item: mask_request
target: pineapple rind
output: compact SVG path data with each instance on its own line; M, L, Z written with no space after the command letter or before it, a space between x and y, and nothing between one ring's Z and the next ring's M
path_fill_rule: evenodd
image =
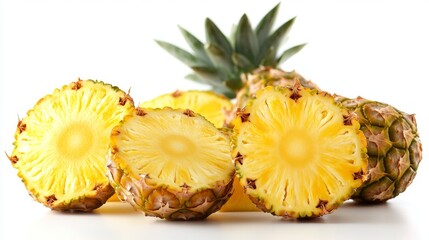
M292 90L276 87L267 87L263 90L258 91L256 98L251 100L234 121L233 144L233 153L237 174L240 179L240 184L246 188L246 192L252 200L261 210L280 216L295 218L315 217L326 214L337 208L353 194L354 190L360 186L365 178L367 162L366 151L366 142L363 134L359 129L359 123L352 118L346 126L344 117L348 116L348 112L337 105L329 94L299 87L298 95L304 99L323 99L323 104L316 106L335 111L332 117L336 127L340 128L338 134L330 135L323 141L315 140L315 149L322 149L321 152L335 154L329 149L329 144L342 144L339 140L343 140L341 130L349 136L351 142L343 146L346 152L351 147L351 155L340 155L350 157L350 159L332 158L322 158L319 162L313 162L305 167L296 167L292 165L285 164L276 152L272 150L271 146L276 146L274 138L282 132L281 126L286 126L294 121L290 126L294 128L303 126L303 122L307 122L306 129L315 134L313 130L314 126L319 120L316 115L309 115L305 118L299 118L300 115L311 114L314 102L308 101L306 107L308 111L298 112L294 111L294 100L290 99L296 91L296 86ZM266 116L261 109L270 104L279 108ZM323 191L322 181L328 190ZM331 110L326 110L328 115ZM319 175L325 177L319 179ZM334 149L341 152L341 149ZM314 182L316 178L320 180ZM284 109L281 104L285 105Z
M192 220L203 219L219 209L231 196L233 177L235 172L230 154L230 143L229 136L220 130L216 129L214 125L201 116L189 110L172 109L167 107L162 109L144 109L138 108L112 130L110 148L109 178L120 199L129 202L133 207L149 216L154 216L171 220ZM170 154L165 148L169 140L174 138L178 134L185 134L187 139L192 139L195 149L184 155L178 154Z
M369 162L368 169L369 174L368 178L365 182L356 192L353 196L353 200L371 203L372 202L384 202L397 196L404 191L412 182L417 172L419 164L422 159L422 146L417 129L417 124L414 116L401 111L387 104L369 100L359 97L355 99L350 99L340 96L336 96L337 102L355 113L365 135L368 147Z
M19 121L15 136L14 149L10 157L14 166L30 194L35 200L54 210L69 211L90 211L101 206L114 192L105 173L104 167L108 148L107 145L110 131L109 126L116 125L122 117L133 108L133 102L129 95L114 86L98 81L80 80L64 86L60 89L55 89L52 94L46 96L39 100L32 110L27 111L27 117ZM66 154L57 151L62 148L56 143L63 140L57 135L65 131L61 129L78 123L86 126L77 126L73 129L90 126L88 130L93 136L91 140L79 139L86 142L93 147L88 149L92 153L83 153L80 157L70 151ZM106 142L105 148L98 144ZM77 142L78 146L83 144ZM62 147L67 151L66 147Z
M168 186L162 184L158 184L143 176L137 178L131 174L127 174L124 170L118 167L112 160L108 166L109 172L109 177L112 185L121 200L130 204L137 210L148 216L152 216L169 220L199 220L204 219L221 208L232 194L232 186L233 180L216 182L211 186L198 189L193 189L183 188L179 190L176 188L172 189ZM153 199L158 199L162 206L156 206Z

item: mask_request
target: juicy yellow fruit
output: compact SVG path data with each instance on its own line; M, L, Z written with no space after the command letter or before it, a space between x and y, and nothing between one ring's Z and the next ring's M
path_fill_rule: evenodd
M268 87L258 92L255 99L251 100L244 110L238 113L238 117L234 121L234 130L233 137L235 164L241 185L246 188L246 192L257 206L264 211L280 216L295 218L300 218L320 216L330 212L339 206L353 194L354 190L360 186L365 179L367 166L366 145L365 137L359 129L359 124L347 111L336 104L333 97L326 93L304 88L296 84L292 89Z
M230 152L230 142L229 137L201 116L189 110L175 110L170 108L158 109L145 109L137 108L133 113L126 117L123 122L112 130L110 146L111 150L110 158L112 163L109 165L111 181L119 196L137 209L148 215L173 220L180 220L203 219L219 209L227 201L231 194L234 172L234 168Z
M219 128L223 127L225 120L225 112L232 110L232 104L229 99L223 96L207 91L185 91L187 92L175 91L177 92L162 95L151 100L141 103L138 107L145 108L159 108L170 107L174 109L189 109L205 117L209 121Z
M224 126L227 113L232 113L232 104L230 100L220 95L207 91L184 91L186 92L177 91L170 94L165 94L146 102L140 104L140 107L155 108L171 107L181 109L189 109L200 114L219 128ZM234 182L234 189L233 194L226 204L222 207L221 211L259 211L245 194L243 188L239 186L237 178Z
M220 212L244 212L255 211L259 211L261 210L257 207L255 205L246 194L243 187L240 185L239 180L237 176L234 177L233 189L233 193L232 195L225 205L221 208Z
M40 100L24 119L19 122L15 137L15 148L10 158L31 195L34 199L55 210L70 210L89 211L102 205L114 192L106 175L106 156L108 152L109 137L111 129L119 123L123 117L133 109L133 101L127 94L119 89L103 83L89 80L85 81L79 80L54 91Z

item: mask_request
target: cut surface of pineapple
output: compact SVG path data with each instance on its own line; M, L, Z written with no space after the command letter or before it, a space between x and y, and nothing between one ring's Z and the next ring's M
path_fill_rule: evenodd
M202 219L216 211L227 201L231 194L233 178L235 172L230 153L230 142L229 137L204 118L190 110L176 110L171 108L157 109L148 109L136 108L133 113L126 117L123 122L112 130L110 146L111 150L110 159L110 179L120 197L126 200L138 210L142 211L147 215L173 220L189 220Z
M89 211L101 206L114 192L106 175L106 156L108 152L109 137L111 129L119 123L123 117L133 109L133 103L129 95L115 87L99 82L88 80L79 80L54 91L54 93L43 98L28 112L28 116L19 121L14 143L15 147L10 157L14 167L18 169L18 174L22 179L33 198L54 210L66 210Z
M240 184L246 188L246 192L258 207L265 211L279 216L295 218L317 217L328 213L337 208L353 194L354 190L360 186L365 179L367 164L365 135L359 130L359 124L347 111L336 104L333 97L326 93L304 88L297 84L292 89L268 87L258 92L255 99L251 100L244 110L240 111L234 122L233 143L234 147L233 152L237 174L240 179Z
M227 98L209 91L197 91L178 91L169 94L165 94L148 101L141 103L139 107L146 108L159 108L168 107L180 109L189 109L200 114L219 128L224 126L227 117L233 113L231 101ZM259 211L255 206L245 194L243 188L238 184L238 180L234 179L233 194L226 204L222 207L221 211Z
M209 121L219 128L223 127L225 120L225 112L232 110L232 105L231 101L227 98L209 91L177 91L172 93L161 95L151 100L141 103L138 107L145 108L159 108L170 107L174 109L189 109L205 117Z

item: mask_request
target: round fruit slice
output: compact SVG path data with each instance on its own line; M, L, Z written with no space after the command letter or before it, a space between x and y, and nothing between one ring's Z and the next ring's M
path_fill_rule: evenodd
M171 94L165 94L146 102L140 104L140 108L158 108L169 107L183 109L189 109L200 114L219 128L224 126L227 114L232 114L232 104L230 100L220 95L207 91L177 91ZM259 211L255 206L245 194L243 189L239 184L236 178L233 185L234 190L233 194L226 204L222 207L221 211Z
M304 88L297 84L292 89L268 87L258 92L255 99L250 101L245 110L238 113L238 117L234 120L233 151L237 173L240 180L240 184L246 188L246 192L257 206L264 211L280 216L294 218L317 217L328 213L337 208L353 194L354 190L360 186L365 179L367 166L365 137L359 129L359 124L346 110L339 107L334 101L333 97L326 93Z
M170 108L158 109L145 109L137 108L133 113L126 117L123 122L112 130L110 146L111 150L111 162L109 166L112 185L116 188L116 192L138 210L142 211L148 215L173 220L188 220L203 219L219 209L227 201L231 194L233 178L235 172L230 153L230 141L228 137L203 117L189 110L174 110Z
M206 91L188 91L184 92L180 91L176 91L176 92L159 96L151 100L141 103L138 107L145 108L159 108L170 107L174 109L189 109L205 117L209 121L219 128L223 127L225 120L225 112L232 110L232 104L230 100L225 97L216 94L212 92Z
M115 87L99 82L88 80L84 81L80 80L53 91L54 93L46 96L40 100L24 119L19 121L15 137L15 148L10 158L32 197L51 209L58 210L90 211L101 206L114 192L106 175L106 157L108 150L110 131L126 115L133 109L133 102L129 95Z

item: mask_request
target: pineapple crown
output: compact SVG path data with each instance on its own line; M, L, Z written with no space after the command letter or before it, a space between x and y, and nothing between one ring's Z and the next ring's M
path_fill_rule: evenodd
M272 31L273 26L280 4L280 2L264 16L258 24L255 29L253 29L247 15L243 14L237 25L233 26L232 33L229 38L224 35L213 21L206 17L205 23L206 43L202 42L188 31L179 26L181 33L193 51L193 54L167 42L155 40L160 46L192 69L194 72L186 76L186 78L194 81L212 86L213 90L230 98L234 98L243 85L241 78L241 74L248 73L261 66L267 66L275 68L282 63L301 50L306 44L296 45L278 54L280 46L294 23L295 17L284 23L274 31Z

